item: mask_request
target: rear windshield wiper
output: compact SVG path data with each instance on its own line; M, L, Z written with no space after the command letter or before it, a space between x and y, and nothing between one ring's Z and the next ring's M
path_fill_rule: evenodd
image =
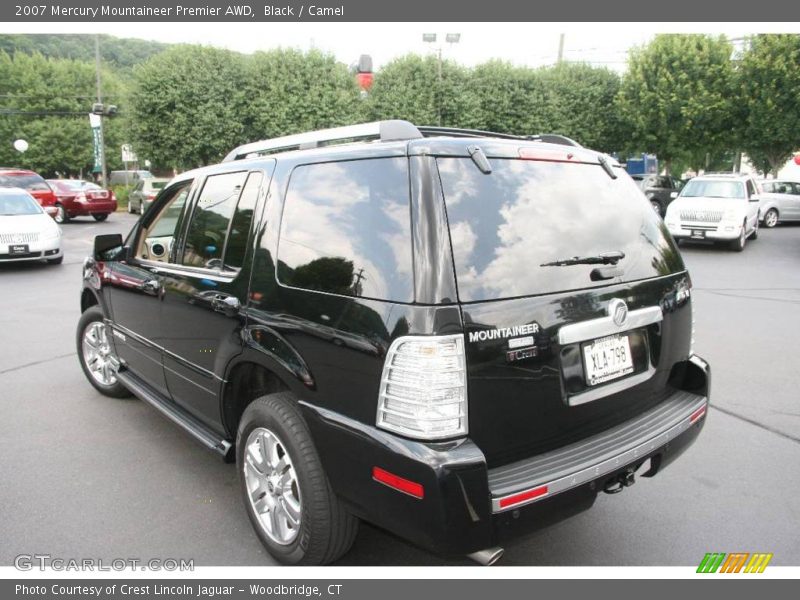
M601 264L608 264L615 265L626 256L622 251L615 251L613 252L603 253L598 255L581 257L573 257L540 264L541 267L550 266L566 266L588 264L586 265Z

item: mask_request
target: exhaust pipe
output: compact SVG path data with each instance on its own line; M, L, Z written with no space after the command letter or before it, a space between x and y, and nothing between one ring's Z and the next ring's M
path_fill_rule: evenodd
M491 566L501 559L504 553L504 549L500 547L492 547L466 555L474 561L483 566Z

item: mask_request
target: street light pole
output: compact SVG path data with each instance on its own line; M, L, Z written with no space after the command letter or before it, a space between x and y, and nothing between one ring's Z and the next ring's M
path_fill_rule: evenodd
M443 92L442 47L440 43L436 50L437 56L437 125L442 126L442 98ZM460 42L460 33L447 33L444 40L451 45ZM423 34L422 38L424 43L436 43L437 39L437 34Z
M100 145L101 169L101 184L105 189L107 180L106 176L107 170L103 125L103 119L100 115L100 125L99 129ZM95 35L95 55L96 77L96 83L97 103L102 105L100 61L99 35Z

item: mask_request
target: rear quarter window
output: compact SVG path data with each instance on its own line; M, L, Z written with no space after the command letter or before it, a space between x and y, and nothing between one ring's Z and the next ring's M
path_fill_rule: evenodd
M637 184L620 169L617 179L612 179L599 165L504 159L491 159L492 173L485 176L468 158L438 158L438 163L450 230L460 301L470 302L576 290L670 274L684 269L681 258L661 220L654 212ZM591 256L610 252L622 252L626 255L619 263L621 275L610 280L592 281L592 270L603 265L542 266L546 263L576 257Z
M280 283L287 286L336 294L402 302L413 302L413 283L409 196L408 164L406 158L382 158L298 166L292 172L286 193L279 239L277 275Z

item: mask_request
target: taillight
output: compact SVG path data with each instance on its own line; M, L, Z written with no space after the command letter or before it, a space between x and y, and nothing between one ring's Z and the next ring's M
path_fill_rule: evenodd
M409 437L431 440L467 435L467 401L466 370L463 334L442 336L406 336L396 339L389 348L383 369L377 411L377 426Z

